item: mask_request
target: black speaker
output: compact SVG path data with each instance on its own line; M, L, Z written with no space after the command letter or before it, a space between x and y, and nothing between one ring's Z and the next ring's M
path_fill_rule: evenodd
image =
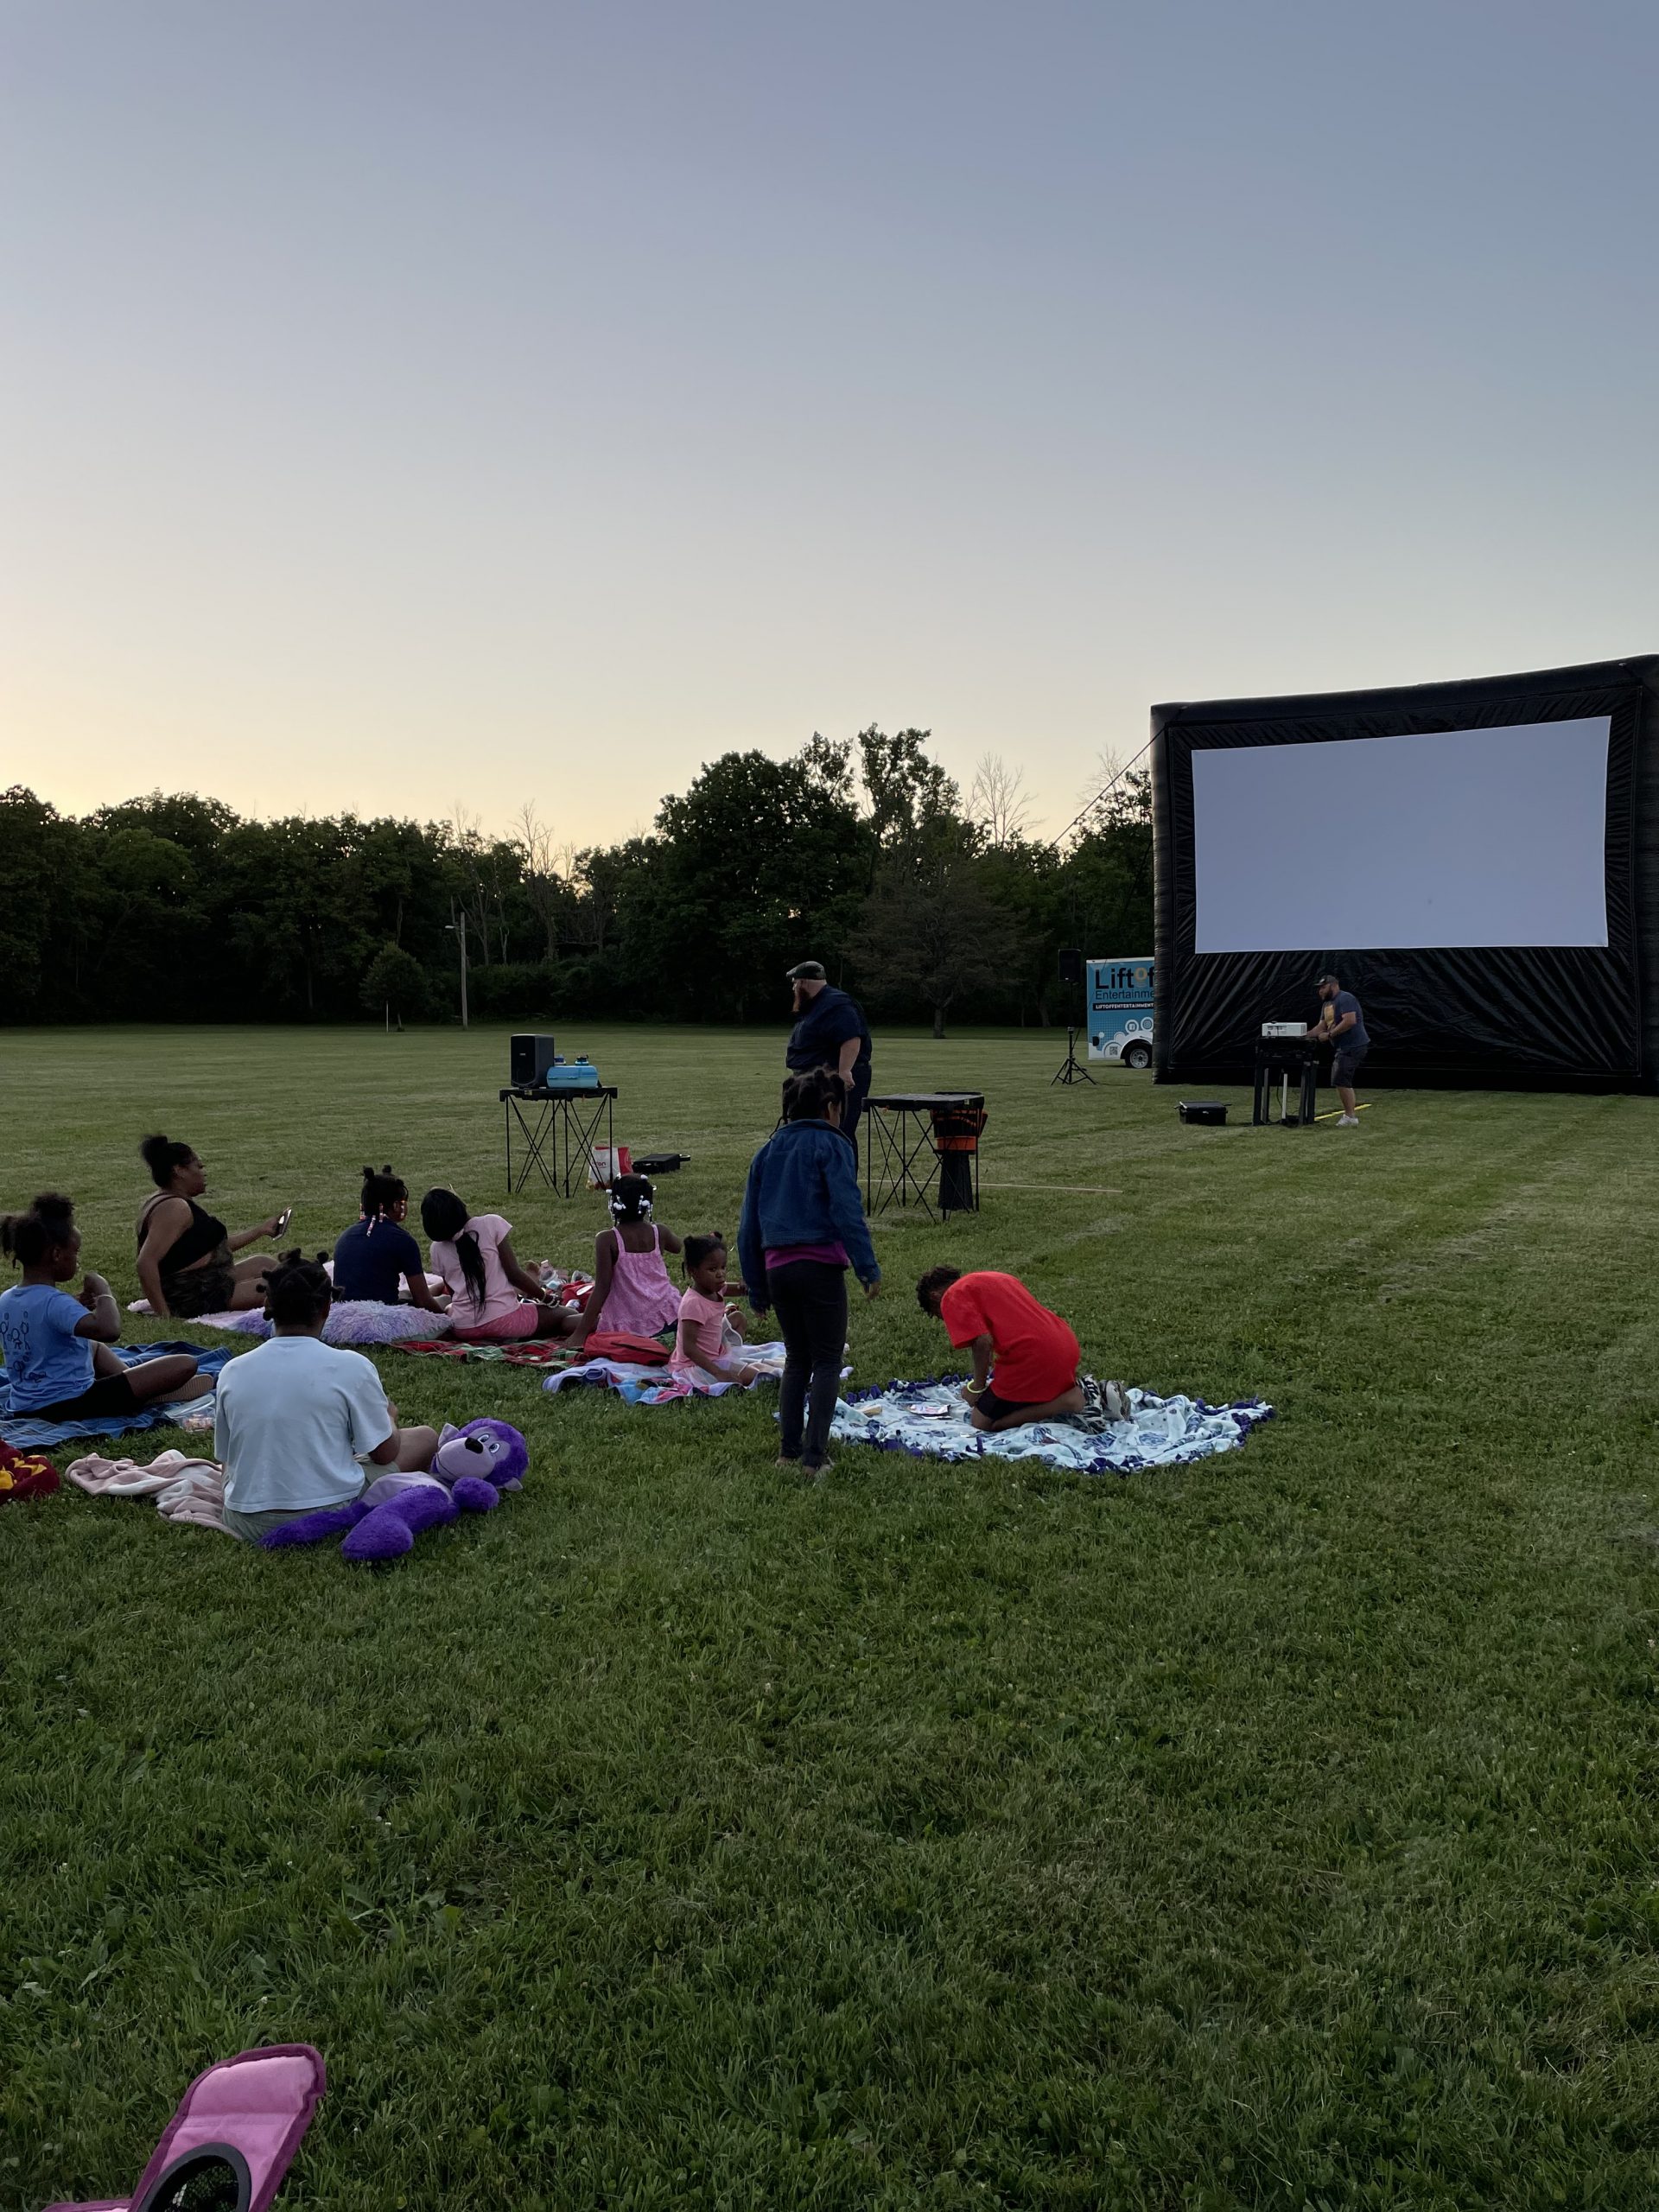
M512 1035L510 1040L510 1083L514 1088L540 1086L555 1058L555 1038L551 1035L521 1033Z
M1084 981L1084 957L1079 948L1062 946L1058 953L1058 979L1064 985L1080 985Z

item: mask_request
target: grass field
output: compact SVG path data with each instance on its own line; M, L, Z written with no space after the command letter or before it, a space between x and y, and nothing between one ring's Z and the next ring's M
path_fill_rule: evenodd
M596 1393L550 1401L528 1374L383 1358L409 1418L511 1417L532 1440L531 1485L497 1515L435 1534L393 1572L347 1571L332 1550L268 1556L79 1493L0 1510L5 1603L0 2206L125 2187L192 2073L251 2043L315 2041L332 2085L284 2202L352 2212L566 2207L1650 2207L1659 2176L1659 1861L1655 1847L1659 1231L1653 1101L1382 1093L1358 1132L1185 1131L1172 1092L1113 1071L1092 1090L1048 1088L1062 1040L971 1033L878 1039L880 1081L982 1084L991 1106L979 1217L878 1224L889 1294L852 1320L859 1379L938 1371L948 1355L909 1287L938 1259L1013 1267L1075 1322L1094 1371L1220 1399L1262 1391L1281 1415L1233 1458L1120 1484L849 1452L816 1492L774 1473L769 1405L758 1399L637 1411ZM89 1258L130 1296L140 1134L161 1126L202 1151L216 1209L240 1224L292 1197L298 1238L323 1246L353 1217L357 1167L372 1159L509 1213L521 1253L574 1262L590 1250L600 1202L505 1197L499 1145L503 1036L242 1031L9 1033L0 1086L6 1203L55 1184L80 1199ZM734 1228L745 1161L772 1116L779 1038L631 1028L575 1038L623 1089L619 1136L694 1156L660 1198L671 1226Z

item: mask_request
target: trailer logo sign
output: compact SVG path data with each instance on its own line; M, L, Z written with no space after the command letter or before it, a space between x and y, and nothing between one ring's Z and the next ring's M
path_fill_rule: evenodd
M1153 999L1154 962L1151 957L1088 961L1089 1004L1089 1055L1091 1059L1119 1062L1132 1067L1144 1068L1151 1066L1154 1027Z

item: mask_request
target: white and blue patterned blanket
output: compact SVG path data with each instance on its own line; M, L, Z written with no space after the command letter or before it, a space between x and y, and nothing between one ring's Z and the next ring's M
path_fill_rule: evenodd
M1217 1408L1182 1395L1162 1398L1139 1389L1129 1391L1133 1417L1113 1423L1096 1415L1024 1425L995 1433L974 1430L960 1392L960 1376L930 1382L894 1381L885 1388L855 1394L838 1402L830 1432L834 1441L956 1461L983 1458L1037 1461L1076 1472L1125 1475L1148 1468L1190 1462L1238 1447L1254 1426L1271 1417L1274 1408L1259 1399Z

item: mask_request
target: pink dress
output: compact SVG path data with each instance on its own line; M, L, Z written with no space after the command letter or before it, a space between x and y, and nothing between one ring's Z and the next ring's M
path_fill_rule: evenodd
M668 1275L660 1245L661 1230L653 1225L653 1243L646 1252L631 1252L622 1242L620 1231L614 1231L616 1248L612 1279L599 1321L600 1327L647 1336L657 1334L677 1323L681 1304Z
M678 1321L687 1325L683 1334L695 1357L690 1363L682 1357L678 1334L670 1371L693 1378L725 1363L727 1357L724 1338L727 1310L724 1301L707 1298L692 1287L687 1287L677 1303Z

